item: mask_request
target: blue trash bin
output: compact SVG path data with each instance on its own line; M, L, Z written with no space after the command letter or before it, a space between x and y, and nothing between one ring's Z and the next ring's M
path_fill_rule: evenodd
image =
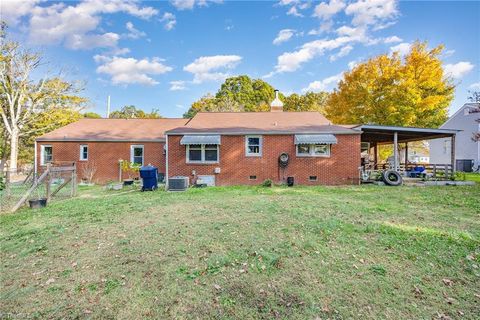
M149 190L153 191L154 190L158 188L158 184L157 180L158 170L156 167L149 165L145 166L142 166L139 170L140 176L142 179L142 191Z

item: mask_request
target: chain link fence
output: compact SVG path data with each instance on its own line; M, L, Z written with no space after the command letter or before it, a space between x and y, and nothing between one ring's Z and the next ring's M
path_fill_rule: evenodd
M43 172L36 176L32 170L12 172L8 170L5 170L0 182L0 213L11 212L22 199L26 201L22 205L29 205L29 200L48 199L48 201L54 201L69 198L75 195L76 191L76 171L74 166L65 167L52 165L48 167L49 172L42 177Z

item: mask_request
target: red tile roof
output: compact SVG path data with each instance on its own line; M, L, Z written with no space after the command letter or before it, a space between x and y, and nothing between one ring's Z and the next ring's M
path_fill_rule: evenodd
M167 131L167 134L209 133L232 134L270 134L293 133L349 133L354 134L359 132L345 127L334 125L322 115L317 112L206 112L199 113L184 126Z
M184 125L189 120L185 119L166 119L83 119L60 128L37 138L38 141L160 141L165 140L165 131Z

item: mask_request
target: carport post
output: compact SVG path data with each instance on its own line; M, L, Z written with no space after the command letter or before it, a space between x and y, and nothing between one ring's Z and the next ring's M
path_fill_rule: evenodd
M398 169L398 132L395 131L394 134L394 170L397 171Z
M409 170L408 169L407 165L408 167L408 142L405 142L405 159L404 157L405 161L404 165L405 167L405 171Z
M455 154L455 138L456 134L453 134L451 137L451 163L452 173L452 177L456 170L455 165L456 167Z

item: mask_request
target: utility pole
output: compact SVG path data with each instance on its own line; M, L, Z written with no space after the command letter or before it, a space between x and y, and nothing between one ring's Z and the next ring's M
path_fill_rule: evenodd
M108 95L107 102L107 113L106 118L109 118L110 112L110 95Z

